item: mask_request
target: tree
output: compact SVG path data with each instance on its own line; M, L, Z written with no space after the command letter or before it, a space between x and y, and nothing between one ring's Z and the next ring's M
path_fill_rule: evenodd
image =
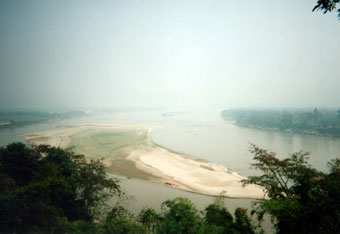
M226 208L216 203L212 203L214 204L210 204L205 210L205 219L207 223L212 224L219 226L231 226L233 222L233 218L232 216Z
M214 230L210 233L234 233L233 226L233 218L229 211L224 207L223 197L221 196L220 196L215 199L214 203L211 204L206 207L204 214L205 212L204 222L202 226L201 231L203 233L207 233L207 231L212 230Z
M161 219L160 215L158 214L157 213L154 209L145 207L145 208L142 209L138 216L138 218L139 222L146 226L151 233L154 233L158 226L159 226Z
M336 159L329 164L330 170L329 174L317 170L313 168L308 164L307 159L308 154L301 151L293 154L288 158L281 160L277 158L275 153L260 148L252 144L251 152L254 154L255 163L251 165L264 173L260 176L253 176L243 182L246 184L256 184L264 187L269 199L258 202L253 212L257 214L260 221L265 213L269 213L275 221L275 226L278 233L340 233L340 160Z
M0 147L0 187L2 191L0 194L0 233L4 233L50 232L60 226L60 223L66 223L70 221L83 220L87 222L92 222L94 218L98 216L102 208L106 198L111 195L121 195L118 181L107 178L101 161L93 161L87 162L83 155L77 155L71 152L58 148L44 145L28 147L21 143L13 143L5 147Z
M318 0L317 3L317 4L313 9L313 11L318 10L322 10L324 14L329 12L336 11L338 12L338 17L340 20L340 8L337 8L339 3L340 3L340 0Z
M204 212L205 214L204 221L201 226L200 233L218 234L221 233L234 233L251 234L255 234L254 229L247 214L247 210L242 208L237 208L235 211L235 222L233 222L233 218L229 211L225 207L223 201L224 197L220 196L215 199L214 203L208 205Z
M186 198L179 197L172 200L166 200L162 205L163 215L163 219L158 230L158 233L167 233L171 234L172 233L176 234L185 233L197 233L199 229L200 221L200 217L197 210L192 202Z
M251 221L248 215L247 214L247 210L242 208L237 208L235 211L235 222L234 226L236 230L243 234L254 234L254 228L251 223Z
M107 216L104 227L106 233L125 234L138 234L138 233L142 234L147 233L147 228L140 223L139 223L132 219L134 219L133 215L123 207L118 205L111 210Z

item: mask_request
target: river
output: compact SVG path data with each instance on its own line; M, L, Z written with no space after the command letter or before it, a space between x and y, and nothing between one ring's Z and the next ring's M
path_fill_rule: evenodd
M227 122L221 119L219 112L194 112L179 116L164 122L164 128L156 129L152 135L152 140L161 145L176 151L191 155L208 161L224 165L224 166L245 176L253 175L255 172L249 169L253 156L249 151L251 143L263 148L277 153L277 157L284 158L295 152L302 150L309 153L310 163L316 168L323 171L327 171L327 162L340 155L340 138L287 133L236 126L231 122Z
M220 116L220 110L215 111L196 111L175 113L165 116L159 111L137 112L127 112L108 114L93 115L54 122L10 128L0 130L0 146L5 145L13 141L25 141L21 134L50 130L59 127L63 124L144 124L162 126L153 130L151 137L154 142L172 150L190 155L207 161L220 164L245 176L257 174L257 172L249 169L253 156L249 151L250 143L256 144L260 147L276 152L279 158L283 158L294 152L302 150L310 153L310 163L319 170L327 171L327 162L340 155L340 138L304 135L300 134L286 133L240 127L225 121ZM202 210L209 204L213 202L213 197L177 190L164 185L160 185L136 179L128 179L120 176L122 188L133 197L126 203L126 207L134 213L138 213L142 207L147 206L160 210L161 203L165 200L180 196L187 197L195 203L198 209ZM238 207L251 208L252 199L231 199L227 198L225 202L228 209L232 212ZM270 226L267 221L266 230Z

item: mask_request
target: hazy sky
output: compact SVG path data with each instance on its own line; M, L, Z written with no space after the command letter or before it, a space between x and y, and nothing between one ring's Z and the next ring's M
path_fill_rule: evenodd
M317 0L254 1L202 0L122 0L118 1L54 0L28 1L0 0L0 108L33 108L37 109L93 107L138 107L205 108L297 106L323 106L340 107L340 22L334 13L325 15L320 12L311 12Z

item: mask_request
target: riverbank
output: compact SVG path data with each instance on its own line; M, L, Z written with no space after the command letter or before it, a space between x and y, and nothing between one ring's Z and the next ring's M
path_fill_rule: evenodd
M339 112L335 109L320 109L314 108L314 110L300 109L288 110L269 109L265 110L257 109L234 109L222 111L221 116L223 120L227 121L231 120L235 121L236 125L243 127L272 131L276 131L286 133L292 133L317 136L335 137L340 138Z
M71 125L64 128L51 131L24 135L27 142L31 144L48 144L63 148L72 147L76 153L84 154L89 159L98 159L102 158L108 172L121 175L138 178L173 187L179 189L207 195L222 195L234 198L251 198L262 199L264 194L262 188L252 185L242 186L241 180L245 178L227 169L224 166L200 160L181 154L179 154L158 146L152 142L150 136L154 126L136 125Z

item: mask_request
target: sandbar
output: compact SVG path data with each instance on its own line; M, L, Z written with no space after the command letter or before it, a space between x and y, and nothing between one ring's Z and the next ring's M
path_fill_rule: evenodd
M97 125L71 125L55 130L24 135L26 140L30 144L47 144L58 147L71 149L76 153L84 154L87 159L103 159L107 172L142 179L187 191L214 196L221 195L234 198L247 198L264 199L264 189L255 185L249 185L243 186L241 180L246 178L232 171L221 165L205 161L186 155L174 152L165 148L159 146L151 141L151 133L155 126L137 125Z

